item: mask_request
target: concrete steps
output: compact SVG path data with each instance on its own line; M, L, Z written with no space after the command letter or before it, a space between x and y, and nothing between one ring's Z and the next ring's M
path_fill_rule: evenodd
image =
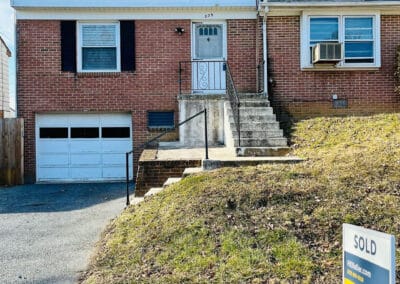
M283 137L280 138L276 137L270 137L268 138L241 138L240 141L240 146L243 147L278 147L287 146L287 139ZM238 138L234 138L234 144L239 147L239 142Z
M241 138L265 138L263 139L272 138L282 138L283 136L283 130L279 129L269 130L261 130L263 131L257 130L244 130L242 128L240 134ZM238 137L238 132L236 131L232 131L232 133L234 137Z
M290 147L284 146L280 147L240 147L236 148L236 155L239 157L279 157L286 156L290 151Z
M261 131L276 130L280 130L280 127L278 122L276 121L268 121L266 122L242 122L240 123L240 127L241 131ZM230 125L232 130L236 130L236 126L235 123L232 122Z
M144 196L144 197L148 197L156 194L162 191L167 187L180 181L184 178L197 173L204 171L202 167L198 167L194 168L186 168L183 173L182 176L182 178L168 178L164 183L162 187L158 187L150 188L150 189Z
M163 187L164 188L168 186L178 182L182 180L182 178L169 178L164 182Z
M186 168L183 173L183 178L187 177L193 174L199 173L204 171L202 167L197 167L195 168Z
M231 130L233 141L233 145L236 149L237 156L273 156L273 157L286 155L289 151L287 144L287 139L283 136L283 131L280 127L272 108L267 98L258 94L239 94L241 102L240 113L240 148L239 145L238 133L234 119L234 115L229 105L227 108L228 119Z

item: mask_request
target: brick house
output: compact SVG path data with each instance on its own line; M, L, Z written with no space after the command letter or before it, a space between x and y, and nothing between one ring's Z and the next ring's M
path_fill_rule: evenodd
M270 0L262 2L260 10L266 25L270 92L269 96L277 114L284 120L289 116L299 119L312 116L349 115L360 115L384 112L400 111L400 97L395 92L395 80L394 73L396 62L396 49L400 44L400 1L371 1L367 0L347 1L304 1ZM341 43L344 59L333 64L312 63L312 47L321 42Z
M255 92L256 88L257 40L257 13L255 3L251 0L225 1L143 1L109 0L93 2L84 0L72 1L12 0L11 5L16 10L17 24L17 76L18 116L25 118L25 178L27 182L108 180L123 179L125 175L125 152L153 137L162 129L174 126L180 119L178 96L187 87L192 91L191 85L201 84L192 82L191 74L208 65L209 76L204 93L224 93L223 61L229 60L237 89L244 92ZM201 65L190 62L194 60L202 61L207 58L213 59ZM189 62L188 66L182 66L180 75L180 63ZM137 161L139 152L134 154Z
M0 36L0 118L4 118L10 116L10 107L9 86L9 57L11 57L11 53L9 49L2 38Z
M16 9L17 25L17 81L18 115L25 119L25 176L27 182L111 180L124 179L124 153L160 133L161 129L174 128L178 121L182 121L205 107L209 108L210 145L224 144L235 147L238 154L245 153L243 147L262 148L259 153L271 153L270 149L287 146L270 105L270 99L280 119L327 115L364 114L399 110L399 99L394 90L395 49L400 42L400 7L398 1L258 1L249 0L171 1L138 1L116 0L92 1L12 0L11 5ZM203 141L199 138L202 121L195 121L170 136L170 140L178 139L182 145L196 146ZM226 94L231 98L235 96L241 99L240 123L235 115L235 105L224 98ZM316 60L315 55L324 47L333 49L330 60ZM136 162L140 151L135 151Z

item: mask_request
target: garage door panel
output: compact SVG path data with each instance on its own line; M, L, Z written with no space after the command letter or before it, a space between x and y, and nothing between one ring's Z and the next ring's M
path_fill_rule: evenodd
M98 126L100 120L99 115L93 114L89 114L85 115L70 115L70 126L73 127L79 127L94 126Z
M103 139L102 143L103 145L103 152L106 153L125 153L131 150L132 150L132 144L130 141L130 139L113 140Z
M69 149L69 144L68 140L62 139L64 140L56 139L41 139L38 144L37 149L38 149L38 153L68 153Z
M114 180L124 180L126 172L125 165L125 152L132 150L132 129L131 124L132 118L131 114L115 113L107 114L49 114L37 115L36 120L36 133L37 181L91 181ZM130 166L132 172L132 160ZM129 177L133 177L131 172Z
M121 165L125 166L125 162L126 156L125 158L125 153L114 153L112 154L103 154L103 165L107 166L116 165Z
M71 179L86 180L98 180L102 178L102 169L99 167L73 167L75 168L70 168Z
M131 124L131 117L130 115L122 114L104 114L100 118L102 126L126 126Z
M62 180L69 176L69 168L67 167L41 167L39 171L38 172L38 179L39 181L48 180Z
M71 154L71 159L70 163L71 167L90 165L97 165L101 164L102 160L101 158L101 154L97 153L89 154L84 154L80 153L82 154Z
M62 154L58 154L54 153L56 154L40 154L39 157L40 164L39 165L40 167L59 166L68 167L69 163L69 157L68 153Z
M103 168L103 176L104 178L115 179L122 177L120 176L125 177L126 175L126 170L125 166L123 166L118 167L111 167ZM132 178L132 174L130 171L130 178Z
M101 149L101 144L99 140L97 139L86 139L72 140L71 138L70 149L71 153L99 153Z
M69 117L64 114L42 114L38 116L37 116L36 120L37 124L43 127L50 126L63 126L68 125L69 121Z

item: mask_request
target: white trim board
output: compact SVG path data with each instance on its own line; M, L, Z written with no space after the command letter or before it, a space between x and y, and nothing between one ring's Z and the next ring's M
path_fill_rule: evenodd
M256 9L221 9L212 7L207 9L122 9L20 9L16 10L16 19L22 20L165 20L170 20L185 19L190 20L195 19L214 20L237 19L257 19L257 13Z
M254 0L171 0L167 1L163 0L134 0L136 1L128 0L100 0L102 1L94 0L11 0L11 6L16 7L103 7L107 8L116 7L121 7L125 8L132 7L211 7L216 6L227 7L238 6L255 7L256 4Z
M313 11L304 12L301 17L300 28L300 45L301 43L300 53L301 69L304 70L308 69L317 71L320 70L326 70L314 67L310 62L309 41L309 19L313 16L335 16L339 16L339 42L344 42L344 25L342 21L345 16L369 16L373 17L374 24L373 28L374 34L374 55L375 63L347 63L341 64L331 69L343 70L349 68L355 69L372 68L378 68L381 66L380 21L380 15L379 11L359 12L361 11L356 12L352 10L321 11Z

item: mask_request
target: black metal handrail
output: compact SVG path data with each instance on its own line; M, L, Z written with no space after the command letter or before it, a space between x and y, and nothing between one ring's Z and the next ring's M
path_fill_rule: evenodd
M129 158L131 154L133 155L135 149L139 151L143 150L144 149L150 145L155 142L157 142L157 146L158 146L159 140L161 137L171 132L175 131L176 127L175 128L169 129L168 129L151 139L147 141L138 147L133 147L135 148L128 152L126 152L126 206L130 205L129 192ZM201 111L181 122L176 126L179 127L184 124L201 115L202 114L204 114L204 122L205 150L205 159L207 160L209 159L208 142L207 118L207 110L206 108ZM134 168L133 166L132 169Z
M207 92L214 92L218 93L225 92L226 88L225 83L226 85L225 73L226 69L226 61L220 60L209 61L199 60L193 60L189 61L183 61L179 62L179 94L187 94Z
M233 79L228 63L224 63L226 64L226 94L230 102L231 107L234 120L236 128L238 135L238 145L240 148L241 144L240 121L240 99L234 83Z

